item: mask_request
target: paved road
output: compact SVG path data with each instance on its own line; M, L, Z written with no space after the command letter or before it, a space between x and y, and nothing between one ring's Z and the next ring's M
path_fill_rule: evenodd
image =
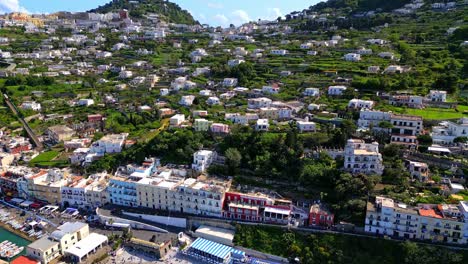
M15 105L10 101L9 97L5 94L3 94L4 100L12 112L16 115L20 122L22 124L28 135L33 142L36 147L37 150L41 150L43 149L43 145L38 138L34 132L29 126L25 120L20 116L18 111Z

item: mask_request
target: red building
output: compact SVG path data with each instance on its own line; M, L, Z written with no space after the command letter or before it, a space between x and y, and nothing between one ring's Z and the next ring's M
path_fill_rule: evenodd
M127 19L129 17L128 14L128 10L124 9L119 11L119 15L121 20Z
M323 226L328 227L333 225L334 223L334 214L327 210L323 205L319 204L315 204L311 206L309 214L309 226Z
M268 204L273 204L273 200L267 197L262 195L252 194L247 194L231 192L226 192L225 194L223 216L226 218L230 218L249 221L259 222L263 222L263 213L264 207Z
M103 118L103 116L99 114L94 114L92 115L88 115L88 122L101 122Z

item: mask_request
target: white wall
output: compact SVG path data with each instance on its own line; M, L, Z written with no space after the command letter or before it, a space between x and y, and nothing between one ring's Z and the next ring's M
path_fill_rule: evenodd
M182 228L186 228L187 224L186 219L184 218L179 218L163 216L151 215L140 214L125 212L121 212L125 215L128 215L134 217L143 219L149 221L166 225L174 226Z

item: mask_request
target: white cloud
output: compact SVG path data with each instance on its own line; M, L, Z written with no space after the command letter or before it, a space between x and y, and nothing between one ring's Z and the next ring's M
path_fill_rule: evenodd
M229 19L223 14L216 14L213 19L220 25L223 27L225 27L229 26Z
M30 13L25 9L25 8L20 5L19 0L0 0L0 13L20 12Z
M231 13L230 18L231 23L237 26L248 22L252 20L251 19L246 11L244 10L238 9L240 10L236 10Z
M279 17L283 17L283 15L280 9L281 8L268 8L267 11L267 15L266 19L271 20L277 19Z
M209 8L218 9L223 9L224 5L223 7L223 4L215 2L208 2L207 5Z

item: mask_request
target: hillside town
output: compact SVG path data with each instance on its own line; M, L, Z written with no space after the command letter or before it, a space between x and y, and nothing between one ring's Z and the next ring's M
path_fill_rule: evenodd
M410 245L431 246L441 251L454 252L462 263L467 260L468 226L468 113L467 62L468 46L467 1L444 2L415 0L383 5L379 8L349 7L337 4L345 1L329 1L271 20L260 20L223 28L200 24L186 11L170 1L115 1L88 12L62 12L46 14L7 13L0 16L0 83L2 107L0 111L0 226L30 242L12 258L1 255L18 248L0 238L0 256L10 263L375 263L354 261L351 254L329 262L330 256L343 255L328 243L335 237L347 236L351 239L377 239L403 247ZM311 245L323 243L326 254ZM429 23L432 19L441 20L436 26ZM260 242L251 236L265 236ZM421 248L420 254L433 249Z

